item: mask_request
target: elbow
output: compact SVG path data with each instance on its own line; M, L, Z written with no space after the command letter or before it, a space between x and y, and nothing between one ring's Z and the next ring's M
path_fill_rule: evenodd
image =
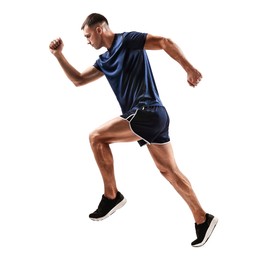
M77 81L73 81L73 83L75 87L79 87L83 85L81 82Z
M168 46L173 44L172 40L169 38L162 38L161 43L161 45L162 49L166 50Z
M79 87L86 84L86 80L85 80L81 77L79 77L77 78L72 81L75 87Z

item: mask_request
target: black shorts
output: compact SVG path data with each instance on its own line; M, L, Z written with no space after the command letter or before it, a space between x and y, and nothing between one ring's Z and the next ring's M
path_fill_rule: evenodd
M120 116L129 121L130 127L135 134L141 138L138 142L140 146L147 144L164 144L170 141L169 134L169 126L170 120L167 112L164 106L152 106L148 107L142 107L141 109L137 109L131 110Z

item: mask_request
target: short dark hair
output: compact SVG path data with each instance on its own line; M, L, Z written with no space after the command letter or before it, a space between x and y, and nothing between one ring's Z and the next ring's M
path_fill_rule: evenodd
M86 19L82 25L81 30L83 30L86 25L90 27L98 23L100 23L105 22L108 26L108 22L106 18L102 15L98 13L93 13L89 15Z

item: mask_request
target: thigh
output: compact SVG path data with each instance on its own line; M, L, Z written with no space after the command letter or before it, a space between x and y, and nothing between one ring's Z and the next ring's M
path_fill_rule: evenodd
M101 141L109 143L122 142L129 142L136 141L140 139L140 137L139 137L133 133L131 129L128 121L120 117L117 117L107 122L96 129L91 133L94 135L98 135L98 137Z
M177 165L175 160L173 151L172 146L170 142L168 142L168 143L160 145L158 144L152 144L147 146L152 157L157 167L162 171L169 170L173 170L177 168Z

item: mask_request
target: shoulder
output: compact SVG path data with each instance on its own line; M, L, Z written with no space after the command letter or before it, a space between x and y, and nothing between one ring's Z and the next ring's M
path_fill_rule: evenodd
M146 38L147 34L147 33L135 31L128 31L130 32L126 32L122 33L123 38L127 40L133 40L142 38Z
M124 45L131 49L143 49L146 40L147 34L147 33L140 32L136 31L131 31L129 32L125 32L122 34Z

